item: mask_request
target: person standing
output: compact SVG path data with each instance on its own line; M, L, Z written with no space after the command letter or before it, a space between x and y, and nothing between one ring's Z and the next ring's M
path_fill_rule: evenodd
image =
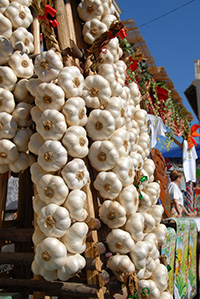
M189 213L184 206L184 201L182 193L179 187L183 176L182 172L181 172L177 170L173 170L172 172L171 170L170 177L171 181L168 186L169 193L171 202L171 216L175 217L180 218L184 215L183 214L187 216L195 216L195 214L193 213Z

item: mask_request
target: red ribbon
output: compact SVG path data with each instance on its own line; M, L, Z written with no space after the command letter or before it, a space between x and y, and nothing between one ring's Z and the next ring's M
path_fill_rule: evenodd
M120 36L123 40L127 35L127 34L124 28L122 28L114 37L111 32L108 31L108 35L110 39L114 38L118 36Z
M43 16L38 15L38 18L41 19L47 20L47 21L51 23L54 28L58 26L59 24L56 19L52 20L50 20L47 16L47 14L49 14L53 17L55 17L55 15L57 11L57 10L52 7L51 6L47 4L45 8L45 12Z

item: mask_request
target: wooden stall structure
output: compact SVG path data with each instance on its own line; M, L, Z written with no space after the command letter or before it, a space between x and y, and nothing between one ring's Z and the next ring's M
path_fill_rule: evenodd
M45 281L42 277L34 275L31 270L31 265L34 255L34 246L32 242L32 236L36 215L34 215L32 205L32 198L35 192L34 186L31 180L30 170L29 168L19 174L19 187L17 217L15 220L5 221L5 211L8 180L9 173L4 174L0 174L0 235L1 247L6 244L14 244L15 249L13 253L0 252L0 264L8 264L12 265L12 270L0 274L0 289L4 292L18 292L22 298L29 298L29 295L33 295L33 298L49 298L45 296L56 296L59 298L113 298L111 292L115 293L120 290L117 281L110 281L108 287L109 276L105 268L106 263L104 254L106 249L103 243L105 243L105 233L99 222L96 220L98 205L94 190L91 191L90 182L84 187L87 197L89 218L88 225L90 229L87 238L87 247L85 255L86 261L86 267L79 275L66 282L59 281L49 282ZM32 55L33 60L41 50L40 39L40 34L43 34L46 49L53 47L61 54L65 65L75 65L81 68L81 61L84 56L85 44L82 38L82 25L77 12L78 0L55 0L56 16L59 25L55 30L47 24L46 20L38 20L38 13L43 16L45 7L39 7L40 1L33 1L33 6L31 8L34 19L31 29L35 42L35 49ZM91 178L92 180L92 169L90 169ZM85 161L89 167L89 162Z

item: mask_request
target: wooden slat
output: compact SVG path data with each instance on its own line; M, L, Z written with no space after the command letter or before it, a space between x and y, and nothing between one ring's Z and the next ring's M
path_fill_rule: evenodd
M36 291L41 292L45 292L46 295L53 295L57 296L62 294L68 296L66 297L67 299L69 295L77 298L87 298L91 297L93 298L97 296L97 291L95 287L89 286L83 284L77 283L61 282L49 282L42 280L19 279L10 279L0 278L0 288L5 288L9 290L10 289L18 291L21 290L29 290L30 293Z
M32 228L33 226L32 222L33 220L32 195L33 197L33 185L31 180L30 169L31 168L29 168L24 171L19 173L19 194L18 205L17 214L16 227L21 229L22 228ZM15 278L31 278L31 271L30 266L25 266L21 265L23 266L18 266L13 268L13 274ZM32 250L32 239L28 242L24 243L20 242L16 242L15 245L15 251L18 252L31 252Z
M14 228L4 228L0 229L0 240L4 240L14 242L30 242L32 237L33 232L34 232L33 228L27 228L17 229L16 227Z
M34 254L32 253L23 252L18 253L14 252L0 252L0 264L4 264L25 265L29 265L29 268L33 260Z

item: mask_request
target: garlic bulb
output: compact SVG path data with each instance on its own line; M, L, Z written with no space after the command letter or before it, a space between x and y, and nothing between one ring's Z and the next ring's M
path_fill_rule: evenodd
M134 119L137 123L140 130L140 133L142 133L146 131L147 130L147 126L146 122L147 118L147 114L146 110L142 109L138 109L135 113L134 115Z
M141 198L139 202L138 212L148 212L152 205L149 195L142 191L141 192Z
M107 261L108 268L112 270L112 271L119 281L124 282L126 278L126 275L135 271L135 267L133 263L131 262L130 258L126 255L117 255L119 254L112 256Z
M31 268L34 274L42 276L45 280L50 281L56 280L58 278L57 275L57 270L52 270L50 271L46 269L41 266L34 260L31 265Z
M88 214L86 207L87 207L86 194L82 190L76 189L70 192L66 200L63 205L63 206L67 208L69 212L71 218L77 221L83 221L87 218Z
M160 185L156 182L149 182L146 187L145 187L143 191L147 194L148 194L151 200L153 206L154 205L156 204L158 199L160 195Z
M134 104L136 107L139 103L141 98L141 94L139 90L139 88L137 84L138 83L132 82L128 85L128 87L130 90L131 97L134 102Z
M94 18L94 19L89 20L85 23L83 27L83 31L82 31L85 42L89 44L93 44L94 42L101 34L107 30L107 26L104 23L99 20Z
M126 101L119 97L111 97L107 105L106 106L106 110L110 112L114 118L115 120L115 124L116 128L121 128L125 123L127 111L126 113Z
M110 50L105 47L107 46L103 47L99 55L99 57L96 68L97 68L98 71L100 65L106 63L106 64L113 63L114 63L114 57L110 51Z
M118 161L113 169L113 172L116 173L117 177L119 178L122 183L123 186L127 186L133 184L135 175L134 167L132 159L128 156L126 157L121 157Z
M160 223L162 218L162 215L164 211L164 209L162 205L156 205L152 206L150 210L147 212L152 215L155 221L156 225Z
M167 236L167 229L165 225L161 223L160 223L158 224L157 224L155 228L152 232L156 235L159 246L160 245L164 244L165 241Z
M62 205L64 202L67 196L69 191L68 188L61 177L59 176L48 174L46 174L41 177L36 187L40 198L43 201L47 204L51 203L55 203L58 205Z
M160 292L155 283L155 282L149 279L147 280L143 280L143 279L139 281L138 286L138 293L139 299L141 299L147 296L149 296L150 299L160 299Z
M160 299L173 299L172 295L170 293L166 292L162 292L160 296Z
M3 14L6 9L9 5L9 0L2 0L0 3L0 13Z
M124 81L121 77L116 65L114 64L103 64L99 66L98 74L102 76L108 81L109 81L112 93L112 96L120 96L123 90L122 87L124 85Z
M78 67L72 66L65 66L61 71L58 77L58 82L56 83L60 86L61 86L65 93L65 97L67 98L74 97L78 97L82 95L84 82L84 78L80 71Z
M38 193L37 195L32 197L32 199L33 209L36 214L40 214L38 213L40 212L42 208L46 206L46 203L44 202L40 199ZM44 236L43 240L46 236L41 232ZM36 164L38 163L33 163Z
M119 45L119 41L117 37L113 38L108 42L109 43L105 45L105 48L109 50L113 56L114 58L114 62L118 62L122 55L123 55L123 51Z
M153 232L153 231L155 228L155 221L152 215L148 214L147 212L143 212L142 214L144 218L145 227L144 228L144 232L147 233Z
M33 136L32 134L28 143L28 149L33 153L37 155L38 155L39 148L42 146L45 141L39 133L34 133Z
M86 263L86 261L84 257L79 254L75 253L77 254L68 254L64 266L58 269L57 274L59 279L63 281L66 281L77 274L85 267Z
M66 119L66 123L70 126L85 126L87 122L87 116L86 112L85 101L80 97L70 97L66 102L62 110L62 113L65 115Z
M26 128L22 129L18 129L15 136L14 135L13 141L16 145L19 152L26 152L28 148L28 144L31 137L33 133L34 132L30 129Z
M6 90L7 89L0 88L0 112L3 112L12 113L12 111L13 111L15 107L15 103L13 95L10 91Z
M31 116L33 121L36 123L40 118L42 114L42 112L37 106L33 106L30 111Z
M40 212L38 213L37 222L42 232L48 237L55 237L59 238L63 236L65 236L64 235L71 224L71 220L69 216L68 210L65 208L57 205L53 203L50 203L42 208Z
M10 114L6 112L0 112L0 139L11 139L15 136L17 129L17 125L14 119L11 114Z
M112 169L116 164L119 158L119 156L118 152L113 143L107 140L103 140L101 141L97 141L93 142L89 150L89 152L88 157L93 168L94 167L96 170L101 171L106 171Z
M109 139L115 130L115 121L113 117L109 111L97 109L95 109L90 112L86 126L87 132L88 132L88 136L91 137L92 140L100 140Z
M34 49L34 43L33 45L34 40L33 36L26 28L22 27L18 27L12 34L10 41L12 45L15 50L23 51L23 52L28 54L33 53Z
M106 240L106 241L111 252L115 253L117 252L121 254L126 254L132 251L134 247L134 243L135 244L129 233L121 229L117 228L118 229L114 229L107 235Z
M86 0L81 2L80 2L77 8L77 9L79 16L82 20L86 22L95 18L100 20L102 16L104 11L103 6L100 0Z
M137 241L139 242L135 243L133 247L131 252L130 253L130 257L134 264L137 270L138 269L142 269L146 267L147 259L149 251L149 243L145 241Z
M137 129L133 128L131 128L129 129L128 130L130 138L130 142L131 146L130 152L137 152L138 148L138 143L137 145L138 139L139 133L138 135Z
M42 242L46 237L42 231L40 229L38 225L36 225L34 229L34 232L32 236L32 240L35 246L36 246Z
M137 171L142 169L143 165L144 162L142 157L139 153L135 152L130 152L130 157L132 158L134 165L136 171L137 169Z
M21 103L18 103L12 113L12 115L14 119L18 125L18 126L23 127L27 127L31 126L32 122L31 115L30 117L30 113L32 106L30 104L23 102L19 102Z
M86 236L88 232L88 227L86 223L82 222L75 222L67 231L65 235L63 236L62 241L65 245L67 249L70 253L81 253L85 251L86 247L85 240L86 240Z
M147 159L144 161L143 168L146 172L147 172L149 176L152 176L154 173L155 169L155 165L153 160L151 159Z
M84 161L82 159L76 158L66 164L62 170L61 173L62 176L67 185L68 185L69 189L80 189L87 184L89 177L89 173L86 166Z
M5 89L11 91L13 90L17 81L17 77L11 68L7 66L0 66L0 87Z
M38 86L43 82L37 78L30 78L28 81L27 79L26 86L27 89L33 97L36 97L37 90Z
M90 75L92 76L87 76L85 80L84 79L84 84L82 96L85 101L87 107L92 108L96 108L105 107L106 105L109 101L111 95L111 91L109 82L101 76L99 75Z
M16 51L16 52L13 53L9 59L8 63L16 75L18 77L27 79L33 76L33 65L32 61L28 56L26 53Z
M71 126L71 127L67 129L63 137L62 142L67 150L69 155L72 157L81 158L82 158L86 157L89 151L88 144L87 134L85 129L81 126Z
M61 60L59 55L52 49L49 49L51 50L41 52L36 58L34 64L34 68L35 72L39 79L40 80L44 82L49 82L56 79L58 76L63 67L63 64Z
M122 206L126 209L127 216L129 216L132 214L136 213L138 207L139 201L138 191L134 185L130 185L125 187L124 187L120 193L119 196L118 200Z
M26 79L22 79L18 81L13 92L16 100L18 102L25 102L31 104L34 102L34 98L28 90L27 87L27 82L30 80Z
M1 13L0 14L0 35L5 37L6 38L10 39L9 38L11 37L12 33L12 24L10 20Z
M125 228L125 230L129 232L134 240L136 241L140 241L143 240L144 236L143 230L144 228L144 218L141 213L135 213L130 216L127 221L124 228Z
M33 20L33 18L30 9L26 6L22 5L19 3L15 1L11 3L10 3L5 12L5 16L9 18L12 23L13 27L16 28L21 27L28 28L31 24Z
M18 159L19 154L16 145L14 143L7 139L1 139L0 142L0 164L4 164L2 165L8 164L12 162L13 162Z
M55 109L45 109L42 113L40 118L36 121L36 128L37 132L41 135L44 140L61 140L67 128L64 115L60 112Z
M104 10L103 16L109 14L114 15L116 12L114 5L113 6L112 1L108 0L101 0Z
M110 141L114 144L117 149L119 153L120 157L127 156L129 155L130 149L130 136L128 132L125 128L120 128L116 130L115 130L110 139Z
M14 161L9 163L9 169L15 173L19 173L21 171L26 169L30 166L35 162L35 160L34 156L31 155L23 152L20 152L17 160Z
M158 244L156 236L154 233L149 233L145 234L145 235L143 240L146 241L150 242L154 245L157 246Z
M122 184L115 173L110 171L111 172L105 172L103 171L98 173L94 182L94 186L96 190L97 189L102 197L108 199L116 199L119 194L122 188Z
M118 228L124 225L126 221L126 211L123 206L118 203L117 201L105 200L102 205L99 209L99 215L101 220L109 227L113 229L116 228Z
M13 52L13 48L10 42L6 37L2 36L0 36L0 65L6 64L8 61Z
M39 147L38 154L38 161L39 165L43 168L44 171L51 172L57 171L61 169L66 163L68 159L67 151L66 150L59 141L51 140L46 140L40 148Z
M116 16L112 15L105 15L102 19L101 21L105 24L106 24L107 28L109 29L112 22L117 20Z
M32 164L30 168L31 177L31 181L32 180L34 184L37 184L42 176L45 174L46 174L48 173L44 170L42 168L39 164L39 163L36 162Z
M50 237L46 237L36 248L35 259L36 263L45 269L51 271L56 270L60 268L64 265L66 260L67 254L66 248L64 244L56 238Z
M162 292L166 290L168 285L168 271L165 265L161 264L157 266L155 271L153 273L151 277L151 278L156 284L159 290Z
M60 111L65 103L65 97L64 92L61 87L53 83L48 83L44 82L40 84L37 89L36 94L35 104L38 106L41 111L43 111L46 109L55 109L59 111Z

